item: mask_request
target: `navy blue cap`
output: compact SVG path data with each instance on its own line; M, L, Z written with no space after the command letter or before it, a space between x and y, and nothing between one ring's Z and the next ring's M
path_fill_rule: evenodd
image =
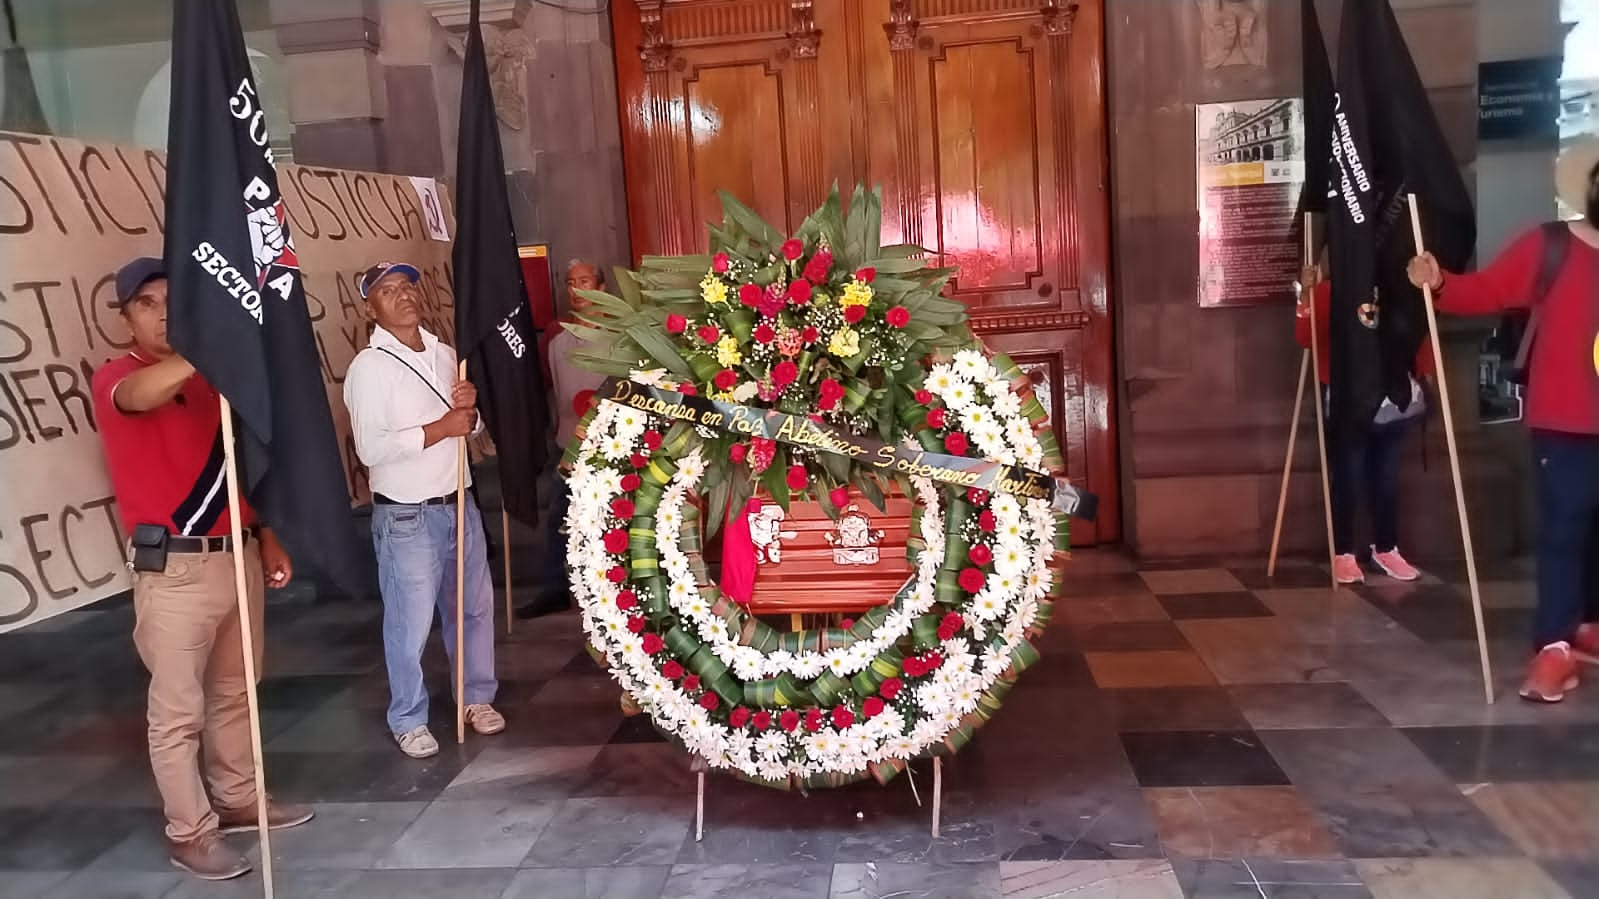
M362 298L366 299L376 283L388 274L396 273L405 274L411 283L416 283L420 280L421 274L417 268L407 263L399 262L381 262L374 265L362 273L358 283L359 291Z
M143 286L152 280L168 277L163 259L148 257L140 257L131 261L118 270L115 277L116 296L110 306L115 309L122 309L138 292Z

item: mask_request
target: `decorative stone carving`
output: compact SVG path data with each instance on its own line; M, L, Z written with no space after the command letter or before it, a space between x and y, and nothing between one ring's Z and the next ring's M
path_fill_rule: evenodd
M1264 0L1196 0L1202 19L1201 41L1203 64L1206 70L1234 66L1265 67L1267 54L1267 26Z
M911 0L891 0L890 9L890 21L884 26L888 36L891 51L906 51L914 49L916 45L917 22L915 18Z
M815 0L791 0L791 26L788 33L791 55L796 58L815 58L818 54L821 32L815 25L813 5Z
M645 72L663 72L668 70L671 54L671 44L665 39L663 17L663 0L643 0L639 4L639 13L643 39L639 50Z
M423 0L423 4L437 23L452 33L464 32L470 21L470 0ZM520 26L529 11L531 0L482 0L480 8L480 21L485 24Z
M507 128L518 131L525 129L528 122L526 86L527 63L533 52L532 41L520 27L499 28L485 23L481 28L486 61L497 119ZM457 55L465 57L465 29L461 33L448 35L446 40Z
M842 510L832 531L825 536L832 549L834 565L847 566L877 565L880 560L879 544L885 537L885 531L872 529L872 519L853 502Z

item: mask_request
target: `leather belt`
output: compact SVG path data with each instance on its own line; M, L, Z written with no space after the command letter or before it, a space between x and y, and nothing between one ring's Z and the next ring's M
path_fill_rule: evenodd
M218 553L233 551L232 536L195 537L178 535L169 535L167 542L167 553L186 554ZM244 540L247 544L250 538L256 535L254 528L244 531Z
M378 505L404 505L419 506L454 505L456 501L456 494L452 492L446 495L431 498L416 502L402 502L388 497L380 493L373 493L373 504Z

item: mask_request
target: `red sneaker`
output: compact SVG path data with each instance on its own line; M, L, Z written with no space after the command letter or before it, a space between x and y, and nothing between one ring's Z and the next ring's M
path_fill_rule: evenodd
M1599 623L1590 623L1580 624L1572 641L1572 651L1577 660L1591 664L1599 665Z
M1547 645L1536 655L1530 664L1527 675L1519 692L1522 698L1531 701L1553 703L1562 701L1567 693L1579 684L1578 670L1570 645L1564 642Z

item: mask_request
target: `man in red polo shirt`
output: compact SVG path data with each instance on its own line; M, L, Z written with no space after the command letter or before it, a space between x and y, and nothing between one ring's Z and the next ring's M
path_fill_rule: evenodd
M1520 694L1531 701L1558 702L1579 683L1577 658L1599 656L1599 625L1584 607L1584 567L1596 563L1586 556L1599 507L1599 307L1599 159L1599 141L1589 140L1564 152L1555 172L1561 201L1586 215L1547 237L1540 226L1521 235L1485 267L1473 274L1445 274L1430 253L1411 261L1408 275L1414 284L1433 288L1438 310L1461 315L1486 315L1505 309L1533 309L1527 365L1526 422L1532 436L1539 506L1537 545L1537 607L1534 622L1534 656ZM1547 239L1566 243L1563 262L1542 296L1537 295Z
M172 864L203 879L222 880L249 872L249 862L222 842L219 834L255 830L257 818L253 759L230 529L218 393L167 343L167 277L161 260L141 257L117 272L115 302L130 330L135 348L97 371L92 384L95 413L125 530L135 538L129 566L134 569L135 645L151 676L148 698L148 737L152 768L163 801ZM240 551L246 565L257 671L262 662L263 580L280 589L292 579L291 561L271 531L258 526L252 509L239 510L246 535ZM312 818L311 809L268 803L268 822L274 828L296 826ZM205 753L203 780L199 761L203 733Z

